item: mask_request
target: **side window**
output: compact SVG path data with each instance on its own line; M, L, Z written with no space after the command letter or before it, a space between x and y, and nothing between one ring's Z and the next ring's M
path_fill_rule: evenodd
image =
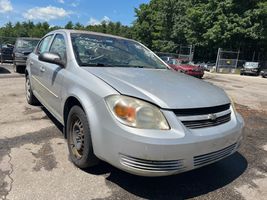
M64 36L61 34L56 34L56 35L51 45L49 52L54 53L58 53L63 60L66 60L66 46Z
M50 40L51 40L53 35L50 35L46 37L39 43L37 50L37 54L40 54L48 51L49 43L50 45Z

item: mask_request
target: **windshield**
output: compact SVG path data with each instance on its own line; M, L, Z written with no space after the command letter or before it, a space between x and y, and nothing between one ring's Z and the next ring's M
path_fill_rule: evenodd
M185 60L173 59L168 63L175 65L188 65L189 63L189 61Z
M259 63L257 62L246 62L245 64L245 68L258 68Z
M75 55L77 61L80 66L92 66L115 67L128 67L147 68L166 69L166 65L162 62L149 50L145 48L137 42L124 39L117 38L105 36L95 35L83 33L84 34L72 33L71 36L72 44Z
M19 39L16 44L16 49L25 49L31 51L33 50L39 41L37 38L36 40L30 39Z

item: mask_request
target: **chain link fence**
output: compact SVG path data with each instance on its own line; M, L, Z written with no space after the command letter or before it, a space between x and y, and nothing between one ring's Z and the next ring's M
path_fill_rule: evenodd
M193 59L194 53L194 49L195 49L193 45L179 45L179 51L178 49L177 53L158 52L156 52L157 55L161 57L171 57L179 59L188 61L192 61Z

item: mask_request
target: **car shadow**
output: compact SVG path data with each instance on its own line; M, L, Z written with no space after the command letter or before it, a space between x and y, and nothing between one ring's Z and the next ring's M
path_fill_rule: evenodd
M10 74L11 72L7 69L1 66L0 67L0 74Z
M54 124L59 130L63 135L63 126L50 112L43 106L39 103L40 108L44 111L47 116Z
M105 162L101 161L100 164L94 167L83 169L84 172L93 175L105 176L107 186L108 185L116 185L128 192L141 198L150 199L182 199L193 198L216 190L229 184L235 180L245 172L248 166L247 160L238 151L232 155L218 162L195 170L176 175L164 177L143 177L130 174L116 168ZM45 108L41 106L41 109L46 113L48 117L63 134L63 127ZM117 192L121 194L112 194L115 195L122 195L116 188L115 193Z
M102 162L99 166L84 170L85 172L96 175L107 174L106 181L117 185L130 193L142 198L149 199L182 199L193 198L214 191L227 185L232 182L244 173L248 165L247 160L238 152L216 163L195 170L172 176L164 177L143 177L132 175L115 168L107 163Z

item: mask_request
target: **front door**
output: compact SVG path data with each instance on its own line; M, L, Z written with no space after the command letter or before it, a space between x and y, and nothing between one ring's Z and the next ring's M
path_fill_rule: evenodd
M47 102L47 106L52 112L59 121L62 121L61 107L61 103L62 99L61 96L63 76L65 69L58 65L45 62L42 62L43 68L41 79L42 82L47 90L46 89L46 94L45 98ZM49 52L59 54L62 60L67 61L66 52L66 45L64 36L61 34L56 34L53 39L53 40L49 49Z

